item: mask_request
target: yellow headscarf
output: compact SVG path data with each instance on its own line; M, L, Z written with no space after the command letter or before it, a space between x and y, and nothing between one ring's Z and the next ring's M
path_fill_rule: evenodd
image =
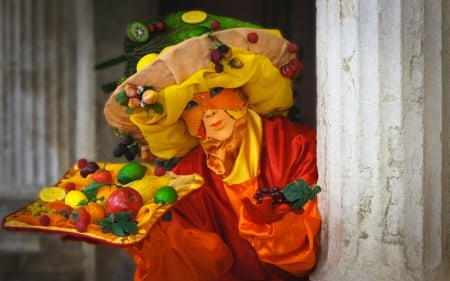
M130 77L118 87L105 106L105 113L107 120L112 126L122 130L129 130L140 142L148 145L152 154L160 158L169 159L176 157L182 157L198 144L198 140L189 134L183 121L179 119L182 112L195 93L202 92L214 87L235 88L240 88L248 97L249 108L264 116L269 116L277 114L285 114L293 104L292 80L280 74L280 67L295 58L295 54L288 52L287 47L290 41L285 40L278 31L248 28L237 28L228 30L216 32L215 36L223 43L231 47L232 59L237 59L243 64L238 68L224 63L223 72L217 73L210 57L211 49L217 44L207 35L189 39L165 50L158 55L153 57L146 66L138 63L139 71ZM117 123L118 114L125 114L118 111L117 105L110 105L114 102L114 96L127 85L152 86L158 93L158 102L163 108L162 114L151 110L137 109ZM247 36L251 31L258 34L258 42L249 44ZM125 123L127 118L132 124ZM124 111L124 107L119 107Z

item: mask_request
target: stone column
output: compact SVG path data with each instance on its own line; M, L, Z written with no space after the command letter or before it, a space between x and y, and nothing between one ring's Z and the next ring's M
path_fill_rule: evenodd
M320 196L323 219L321 256L311 280L423 281L428 280L439 281L450 280L449 241L449 119L449 21L443 16L449 13L448 1L416 0L405 1L391 0L345 0L337 1L317 0L318 134L318 159L320 183L324 190Z

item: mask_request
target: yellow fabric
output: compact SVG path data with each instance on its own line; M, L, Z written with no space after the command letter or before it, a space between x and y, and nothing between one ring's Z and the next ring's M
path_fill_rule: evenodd
M180 116L185 106L192 98L195 93L202 92L214 87L235 88L241 88L249 97L249 107L261 115L268 116L275 114L285 113L293 104L292 81L282 77L279 71L267 57L252 53L244 49L236 47L232 49L233 57L241 60L244 66L240 68L234 68L225 63L223 73L216 73L212 62L210 68L198 70L187 79L180 84L169 86L159 92L159 102L164 106L164 114L157 114L152 111L148 112L141 110L131 114L130 119L141 131L149 145L151 152L158 157L169 159L183 156L198 144L197 140L188 134L184 124L179 121Z
M262 130L262 122L260 116L252 110L248 110L247 115L247 122L249 130L247 130L247 134L242 143L240 151L236 158L235 163L231 172L228 176L223 179L226 184L230 185L246 181L250 178L257 176L259 173L259 167L260 151L263 133ZM253 157L249 157L250 154Z

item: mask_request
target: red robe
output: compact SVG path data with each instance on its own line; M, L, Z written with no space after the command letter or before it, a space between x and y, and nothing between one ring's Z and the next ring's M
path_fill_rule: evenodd
M291 221L286 225L281 224L263 240L250 243L248 237L244 237L239 216L236 212L236 207L241 203L233 201L226 192L222 178L211 171L206 165L205 154L201 147L197 147L182 160L173 170L176 174L191 174L196 173L203 176L205 185L178 201L171 209L172 222L161 221L154 226L145 240L138 246L128 249L127 252L134 255L137 268L134 280L303 280L299 275L305 276L314 266L319 243L320 216L317 209L317 200L308 203L303 214L289 214ZM256 180L260 186L271 187L283 187L297 178L301 178L310 184L315 184L317 179L315 131L308 127L292 123L287 118L279 116L271 119L262 119L263 134L259 167L260 173ZM287 268L295 268L295 275L281 269L277 264L282 264L289 259L295 259L295 263ZM258 233L260 225L246 224L247 231ZM277 248L277 253L273 254L268 246ZM260 254L270 262L261 262Z

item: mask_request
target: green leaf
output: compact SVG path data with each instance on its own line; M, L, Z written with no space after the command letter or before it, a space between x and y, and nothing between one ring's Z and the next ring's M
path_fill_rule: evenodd
M134 110L131 108L127 107L126 111L124 112L128 115L131 115L132 114Z
M125 233L123 229L119 224L115 223L114 222L111 226L111 233L112 233L117 236L122 237L126 236L125 235Z
M294 201L302 198L308 190L308 185L305 181L301 179L297 179L297 180L288 184L282 191L284 193L285 197L288 201Z
M127 221L132 219L132 216L130 212L118 212L116 216L116 221L120 222L121 221Z
M321 192L321 187L319 186L315 186L311 188L310 193L310 200L314 200L317 194Z
M320 186L315 186L310 188L308 184L303 180L299 178L295 181L290 183L281 191L284 195L286 199L290 202L291 206L296 209L302 208L309 200L313 200L315 197L321 190Z
M83 192L85 194L89 201L96 201L96 196L99 189L101 187L108 184L92 181L94 182L89 183L87 187L81 190L81 192Z
M117 236L122 237L132 234L137 234L138 232L137 222L133 220L133 218L130 212L118 212L117 215L111 214L104 218L99 224L103 231L109 232Z
M136 234L138 233L138 229L137 224L135 221L128 221L126 222L124 221L119 223L120 226L123 230L125 232L128 234Z
M128 101L129 99L124 89L123 89L116 95L115 99L117 103L123 106L127 106L128 105Z
M160 103L156 103L152 105L152 109L153 109L155 113L160 114L160 115L164 113L164 108L162 104Z

